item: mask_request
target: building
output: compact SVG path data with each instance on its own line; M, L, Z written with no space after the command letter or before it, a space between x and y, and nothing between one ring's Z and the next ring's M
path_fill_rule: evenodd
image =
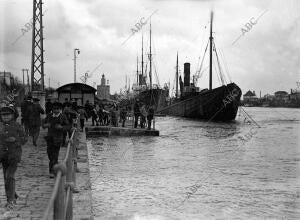
M249 91L244 94L243 97L243 104L246 106L257 106L259 104L259 100L255 93L255 91L253 91L253 92L249 90Z
M243 97L244 102L249 102L258 101L258 97L256 96L255 91L251 92L250 90L244 94Z
M108 84L108 79L106 83L105 75L103 73L101 80L101 85L98 85L97 88L97 98L102 99L108 99L106 100L110 99L110 86Z
M291 89L291 94L288 96L290 96L290 100L296 101L296 102L300 101L300 90L295 89Z
M57 94L57 98L59 102L63 103L66 101L64 100L72 101L76 101L78 106L79 105L84 105L88 100L90 104L94 104L95 102L95 95L96 89L88 85L80 83L71 83L62 86L56 89Z
M274 93L275 97L275 99L280 100L286 99L284 98L288 96L288 92L284 91L278 91Z
M0 82L1 84L5 84L5 85L9 86L11 85L11 81L12 75L10 72L8 72L2 71L4 72L0 72Z

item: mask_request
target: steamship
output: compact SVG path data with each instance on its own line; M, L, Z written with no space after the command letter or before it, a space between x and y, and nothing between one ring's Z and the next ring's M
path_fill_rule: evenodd
M149 54L148 58L149 60L149 81L150 81L147 85L147 71L144 64L144 55L143 36L142 36L141 59L141 69L139 72L139 65L138 56L137 58L137 62L136 79L137 81L135 85L133 85L134 100L138 99L141 102L147 105L148 106L153 106L155 110L167 105L167 99L169 96L169 89L167 84L165 84L162 88L160 85L154 84L152 82L153 75L152 72L152 42L151 37L152 39L151 28L151 19L150 21L150 41Z
M182 81L181 75L178 79L178 54L177 54L176 77L176 93L175 98L168 106L158 109L157 112L158 113L174 116L180 116L184 117L202 119L210 121L229 121L234 120L237 114L239 103L240 105L241 89L236 84L232 82L228 84L224 83L224 79L222 75L220 77L223 85L216 88L212 88L212 61L213 49L216 54L217 61L219 62L219 60L212 33L213 25L213 12L211 12L210 33L209 42L206 47L207 50L209 44L209 89L205 89L201 90L196 86L197 80L200 76L202 72L201 70L204 58L202 58L200 69L193 77L193 82L190 81L190 63L184 63L184 80ZM180 96L178 89L178 83L180 86ZM222 73L220 68L220 75Z

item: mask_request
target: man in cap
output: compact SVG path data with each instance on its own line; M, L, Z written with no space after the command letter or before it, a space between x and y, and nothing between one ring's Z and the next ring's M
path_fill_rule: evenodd
M26 135L30 134L29 133L29 113L30 115L29 109L32 107L30 107L32 104L32 97L28 95L21 104L21 115L22 119L21 120L22 124L24 127Z
M58 102L54 102L52 108L52 112L48 114L43 122L43 128L48 128L48 132L46 137L47 145L47 152L49 160L49 168L50 178L54 178L54 175L53 166L58 163L58 159L60 148L63 143L64 136L64 132L70 129L71 125L69 124L67 119L63 113L62 115L62 104Z
M37 143L36 143L39 136L41 123L41 114L43 114L45 113L40 104L39 103L39 99L37 98L33 98L33 105L30 106L29 111L29 132L31 137L32 135L33 145L37 147Z
M13 209L16 203L17 195L15 191L15 173L17 169L17 165L20 161L22 152L21 146L26 143L26 136L23 130L22 126L15 121L15 112L14 108L8 106L0 108L0 115L1 119L0 126L0 163L2 164L4 177L5 187L5 191L7 199L6 209Z

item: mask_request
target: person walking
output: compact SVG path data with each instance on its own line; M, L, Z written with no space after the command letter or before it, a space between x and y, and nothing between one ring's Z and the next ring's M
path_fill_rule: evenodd
M52 112L46 116L42 126L44 128L48 128L48 132L46 137L45 137L47 144L47 153L49 161L49 170L50 178L54 178L54 173L53 166L58 163L58 158L61 145L62 146L64 139L64 131L68 131L71 127L66 117L62 112L62 104L58 102L54 102L53 105Z
M26 100L25 98L24 100L21 104L21 122L24 127L25 131L25 133L28 137L29 133L29 112L30 114L29 109L30 109L32 104L33 104L32 102L32 98L31 96L27 96Z
M0 162L2 165L4 177L5 192L7 200L7 204L5 205L8 210L13 209L16 203L16 200L18 197L15 191L15 173L17 169L18 164L21 160L22 151L21 146L26 143L26 136L24 131L21 125L14 120L15 111L14 108L8 107L2 107L0 110L0 141L1 139L0 146Z
M29 134L32 138L33 144L35 146L37 146L37 140L39 136L41 123L41 114L43 114L45 113L40 104L39 103L39 99L37 98L33 98L33 103L28 109L29 126Z
M86 112L83 106L78 106L78 110L80 123L81 130L82 132L84 127L85 121L85 119L87 116Z

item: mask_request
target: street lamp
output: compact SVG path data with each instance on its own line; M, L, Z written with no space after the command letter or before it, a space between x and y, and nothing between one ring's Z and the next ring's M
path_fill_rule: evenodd
M77 56L75 55L80 54L80 50L77 48L75 48L74 51L74 83L76 83L76 60Z

